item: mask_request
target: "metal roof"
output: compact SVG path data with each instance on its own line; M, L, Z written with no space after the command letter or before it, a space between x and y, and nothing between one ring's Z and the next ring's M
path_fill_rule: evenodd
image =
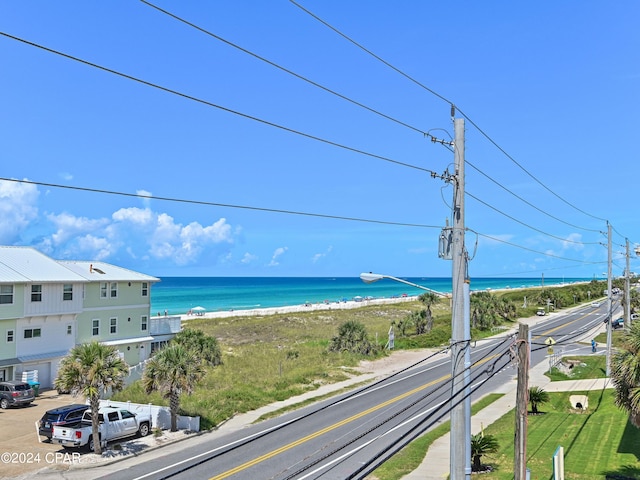
M83 283L99 281L135 281L160 282L158 278L102 262L76 261L58 261L51 258L31 247L9 246L0 246L0 283Z
M96 262L82 261L59 261L60 264L89 281L136 281L157 282L161 280L158 278L106 263L97 261Z
M34 282L45 283L50 282L63 283L77 283L79 282L86 283L86 279L35 249L30 247L0 246L0 283L30 283Z

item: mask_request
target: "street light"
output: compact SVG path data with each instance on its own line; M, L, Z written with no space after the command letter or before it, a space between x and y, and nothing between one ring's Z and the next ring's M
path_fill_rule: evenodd
M452 408L451 434L452 444L450 451L450 463L464 462L455 467L462 466L464 471L463 475L456 475L452 467L450 474L452 479L470 478L471 472L471 452L470 439L471 435L470 380L470 361L469 342L470 338L468 313L469 309L469 284L465 281L462 302L463 320L466 324L464 334L465 345L461 346L455 341L452 345L452 390L456 383L456 377L461 373L461 387L459 393L452 395L452 399L462 392L463 400L459 401L459 405ZM431 292L439 296L454 299L452 296L428 288L396 277L368 272L360 275L361 280L366 283L372 283L383 279L387 279L406 284L410 286ZM463 363L463 368L459 367L453 359L459 356ZM454 307L452 304L452 335L454 331L455 320L453 312ZM454 448L455 443L457 448L461 447L462 453ZM454 352L459 352L463 355L456 354L454 358ZM456 418L454 423L454 414L457 414Z
M406 284L407 285L427 291L428 291L442 297L448 297L448 295L426 287L396 277L385 275L379 274L375 274L370 272L360 274L360 279L365 283L372 283L376 282L380 280L387 279Z

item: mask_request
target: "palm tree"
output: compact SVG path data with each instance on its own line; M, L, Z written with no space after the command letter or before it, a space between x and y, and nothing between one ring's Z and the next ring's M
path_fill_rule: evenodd
M420 335L425 333L427 325L427 312L426 308L421 310L412 312L410 315L411 321L415 326L416 330L416 335Z
M630 328L623 335L622 346L611 356L611 378L616 390L615 399L616 405L630 414L630 420L636 427L640 428L640 322L636 320L632 324Z
M492 453L498 452L499 445L497 439L492 435L475 434L471 436L471 447L472 471L478 472L482 470L482 465L481 460L482 456Z
M205 334L202 330L185 329L180 332L172 339L172 343L181 345L185 348L192 350L197 357L211 366L222 365L222 357L220 348L216 338Z
M110 388L114 390L121 389L129 372L129 368L127 364L120 356L116 347L104 345L95 341L90 343L75 346L66 357L61 360L57 377L54 382L59 390L71 392L74 396L81 394L89 399L92 423L92 436L89 440L89 448L98 454L102 454L101 442L93 439L99 439L99 402L101 393Z
M548 392L541 388L536 386L529 388L529 402L531 403L532 413L537 414L539 413L538 406L548 402L550 398Z
M375 350L375 346L368 340L368 336L365 325L360 322L354 320L350 320L340 325L338 329L338 335L332 339L329 346L329 350L338 352L347 351L353 353L365 355L369 355Z
M180 398L182 393L192 394L196 385L206 373L194 351L179 344L171 343L156 354L146 363L142 380L143 386L146 392L159 391L164 397L169 399L171 420L171 432L177 431L177 418L180 406Z
M432 292L426 292L418 297L420 301L426 306L426 320L427 318L426 327L426 331L427 333L431 331L433 326L433 320L432 315L431 306L439 302L440 298L438 295Z
M470 297L471 319L473 329L474 328L478 328L483 330L488 329L494 324L493 300L492 295L488 292L478 292Z

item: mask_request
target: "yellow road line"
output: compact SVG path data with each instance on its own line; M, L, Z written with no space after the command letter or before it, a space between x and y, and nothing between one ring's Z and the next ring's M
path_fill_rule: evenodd
M352 422L378 410L401 400L428 387L448 379L451 375L447 375L409 391L396 397L350 417L311 434L281 447L218 475L209 480L221 480L246 469L256 465L277 455L340 427Z
M541 338L550 334L562 328L572 324L589 316L592 313L585 313L585 314L579 317L572 321L558 326L548 330L544 332L539 335L532 337L532 340L535 339Z
M345 425L376 411L406 398L433 385L449 379L452 376L448 374L396 397L350 417L281 447L218 475L210 478L210 480L221 480L256 465L277 455L318 437L335 429ZM481 365L498 356L497 354L480 360L472 365L474 366Z

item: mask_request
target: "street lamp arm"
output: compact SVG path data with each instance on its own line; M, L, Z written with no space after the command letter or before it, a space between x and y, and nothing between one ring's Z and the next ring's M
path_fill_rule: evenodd
M396 277L386 275L371 273L364 273L360 274L361 280L365 283L373 283L383 279L387 279L395 281L401 283L420 289L433 293L444 298L448 298L447 294L425 287L421 285L410 282Z

